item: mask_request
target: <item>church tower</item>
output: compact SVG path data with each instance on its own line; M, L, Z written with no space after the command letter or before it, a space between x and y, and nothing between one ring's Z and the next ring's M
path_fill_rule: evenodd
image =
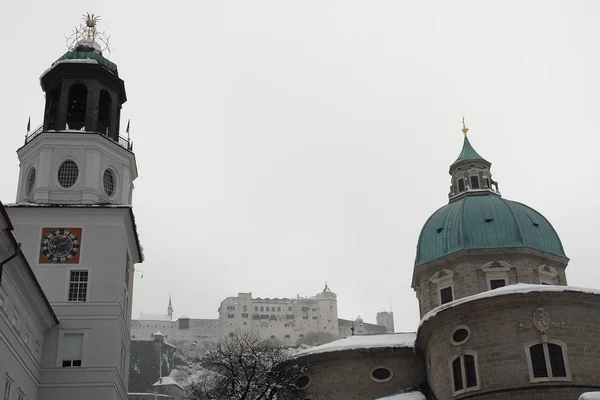
M131 206L133 183L137 176L137 168L131 142L120 134L120 110L126 99L125 87L115 64L105 58L94 15L86 15L81 27L75 31L71 47L42 74L40 82L46 96L43 125L27 135L24 145L17 150L20 163L17 203L8 208L16 236L60 322L56 329L46 334L41 359L41 370L38 399L127 399L131 312L134 264L143 260Z

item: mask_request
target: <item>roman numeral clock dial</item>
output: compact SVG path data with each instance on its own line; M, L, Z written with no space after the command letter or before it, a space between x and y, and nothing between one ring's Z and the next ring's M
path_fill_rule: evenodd
M81 228L44 228L42 231L42 236L40 252L39 263L73 264L79 262L79 253L81 242Z

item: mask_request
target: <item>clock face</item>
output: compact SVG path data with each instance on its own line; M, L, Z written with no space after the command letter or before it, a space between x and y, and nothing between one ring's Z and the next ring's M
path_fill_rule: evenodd
M44 228L42 231L42 237L40 255L40 263L58 263L62 264L75 263L79 263L79 252L80 246L81 228Z

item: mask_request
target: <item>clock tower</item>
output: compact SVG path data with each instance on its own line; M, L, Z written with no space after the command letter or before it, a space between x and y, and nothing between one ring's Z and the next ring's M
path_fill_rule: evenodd
M130 139L120 135L120 110L126 99L125 87L115 64L106 58L102 37L96 30L97 17L87 14L80 28L75 30L69 50L54 62L41 76L40 83L46 97L43 125L28 134L22 147L17 150L20 166L16 204L7 207L18 240L60 322L54 330L46 333L40 363L38 399L127 400L131 312L134 264L143 261L131 205L134 180L137 176L137 166Z

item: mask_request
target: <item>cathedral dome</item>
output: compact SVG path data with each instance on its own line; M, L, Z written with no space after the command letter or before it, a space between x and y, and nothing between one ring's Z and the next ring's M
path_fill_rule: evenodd
M492 249L526 247L566 258L562 244L558 235L548 220L542 214L524 204L504 199L495 193L476 193L472 195L463 197L440 208L427 220L419 236L415 267L462 250L481 249Z

